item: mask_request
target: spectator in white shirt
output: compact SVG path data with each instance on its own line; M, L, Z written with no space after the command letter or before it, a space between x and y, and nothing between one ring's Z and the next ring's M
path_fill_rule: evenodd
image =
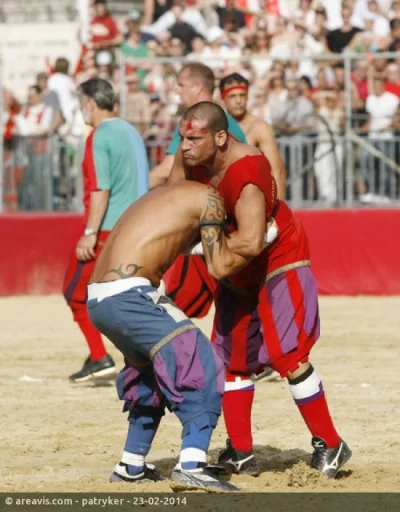
M370 137L381 139L389 139L393 138L392 128L393 118L396 113L399 102L397 96L389 92L385 91L385 84L383 79L375 77L373 87L373 94L368 95L366 102L366 110L369 115L369 118L367 122L362 128L362 133L368 133Z
M41 101L41 93L40 88L36 85L32 85L28 91L28 102L21 110L20 114L16 118L17 134L24 136L40 136L49 134L51 127L53 115L52 108Z
M21 110L15 120L18 134L29 138L24 140L28 159L28 162L24 170L23 179L20 184L18 193L19 209L26 210L51 210L52 204L52 178L50 172L50 147L48 137L45 137L51 130L53 115L52 108L41 102L41 92L39 86L35 85L29 88L28 95L28 103Z
M389 92L385 91L385 84L383 79L379 77L375 77L373 84L373 93L368 96L366 102L366 110L370 117L361 129L361 132L368 134L368 144L390 159L394 159L393 123L399 104L399 98L395 95ZM360 164L362 171L364 182L370 193L374 192L380 195L389 195L392 174L393 170L381 160L374 158L367 146L360 156ZM360 191L365 193L365 188Z
M315 19L316 15L314 10L311 5L313 0L299 0L299 7L294 12L292 18L292 22L298 26L302 26L305 30L311 30L315 23Z
M200 12L196 8L187 6L185 4L185 0L174 0L174 6L182 6L183 10L181 16L182 21L189 24L195 29L197 33L206 38L207 30L207 26L204 18ZM142 31L157 36L169 30L176 22L176 17L172 9L162 15L156 22L151 25L143 26Z
M48 88L56 92L60 100L61 108L65 122L68 123L73 119L76 102L76 87L74 81L69 75L69 61L64 58L57 58L55 65L55 72L48 80Z

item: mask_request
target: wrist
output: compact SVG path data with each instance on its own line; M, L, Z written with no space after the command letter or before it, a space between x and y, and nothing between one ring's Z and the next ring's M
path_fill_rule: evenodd
M85 228L84 233L85 236L90 236L94 235L97 236L98 232L98 231L91 228Z

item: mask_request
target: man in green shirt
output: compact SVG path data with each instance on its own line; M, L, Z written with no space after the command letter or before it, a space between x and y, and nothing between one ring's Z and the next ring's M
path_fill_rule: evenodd
M127 37L120 47L120 51L124 57L131 57L141 59L148 57L149 53L146 44L148 37L141 33L141 23L139 11L133 10L128 16L126 23L128 30ZM148 72L148 68L149 64L144 62L140 65L135 65L135 72L139 79L141 86L141 90L146 91L146 87L142 84Z
M178 76L178 94L180 95L182 104L185 109L199 102L206 101L213 101L214 84L215 78L212 70L203 64L194 62L185 65L181 70ZM166 152L166 155L163 161L150 172L150 189L160 185L167 181L173 165L174 160L174 156L178 149L180 143L179 130L179 126L177 126L170 144ZM238 123L227 113L229 133L239 141L246 143L246 138Z

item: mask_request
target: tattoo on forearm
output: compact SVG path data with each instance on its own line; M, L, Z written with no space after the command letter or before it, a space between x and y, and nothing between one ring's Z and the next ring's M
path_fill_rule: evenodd
M204 215L200 221L200 227L202 238L207 248L211 261L213 257L216 247L220 253L222 246L222 234L224 230L225 210L222 198L218 195L214 189L210 187L208 190L207 207Z
M129 264L125 265L122 262L121 265L116 269L110 269L104 274L114 273L118 275L121 279L132 277L134 277L143 266L141 266L134 264ZM123 270L124 265L125 267Z

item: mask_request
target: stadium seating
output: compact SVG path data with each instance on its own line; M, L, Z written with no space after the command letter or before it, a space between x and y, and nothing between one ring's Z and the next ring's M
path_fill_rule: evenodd
M56 2L49 0L31 0L27 3L26 0L1 0L0 5L0 23L24 23L45 22L72 21L76 19L77 13L73 0L57 0ZM139 0L110 0L109 7L115 17L123 17L134 8L143 11L143 2Z

